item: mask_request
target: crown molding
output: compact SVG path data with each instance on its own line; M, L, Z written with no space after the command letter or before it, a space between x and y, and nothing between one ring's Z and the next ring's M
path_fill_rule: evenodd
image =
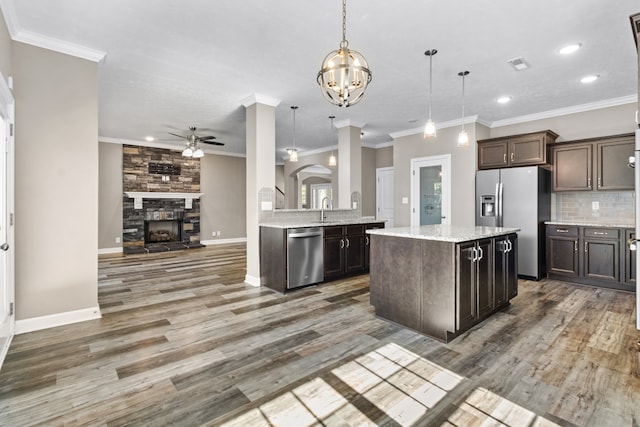
M563 108L551 110L544 112L521 116L508 119L493 121L488 127L493 128L522 123L566 115L584 112L628 104L636 103L638 98L637 94L589 103Z
M345 119L335 122L334 123L334 127L338 129L349 126L357 127L361 129L367 124L364 122L355 121L350 119Z
M372 144L366 145L370 148L378 149L388 147L392 147L393 145L393 141L388 141L386 142L385 142L377 144Z
M436 129L444 129L457 126L461 126L463 124L479 123L477 114L472 116L465 116L464 118L452 120L445 122L436 123ZM392 138L395 139L406 136L409 136L422 133L424 132L424 126L419 128L414 128L391 133L388 135Z
M269 106L276 107L281 103L281 100L270 96L257 93L254 93L241 100L241 104L246 108L254 104L264 104Z
M19 25L15 8L15 2L12 0L0 0L0 8L10 36L13 40L15 36L21 29Z
M152 142L132 140L119 138L103 137L99 136L98 141L100 142L123 145L130 145L164 149L183 150L185 145L181 144ZM223 156L246 158L246 154L225 152L208 148L202 144L201 147L206 154L211 154Z

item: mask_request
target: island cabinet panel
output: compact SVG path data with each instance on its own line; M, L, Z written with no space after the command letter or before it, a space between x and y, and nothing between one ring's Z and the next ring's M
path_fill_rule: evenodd
M445 342L449 341L508 304L509 296L517 294L517 258L515 254L501 253L502 296L500 300L495 299L495 286L496 266L494 262L495 240L507 235L485 238L464 242L455 242L375 234L371 234L370 302L375 308L376 315L408 327ZM517 248L517 240L513 234L512 243ZM507 290L512 285L516 290Z
M416 330L420 330L422 326L421 317L422 290L421 277L423 269L423 264L420 256L415 256L422 253L421 241L416 239L408 239L392 237L386 237L381 245L376 236L372 236L370 248L372 259L377 261L370 266L370 302L374 306L377 315Z
M495 306L499 306L504 304L510 299L517 296L517 270L513 267L517 265L517 249L518 247L516 234L511 234L507 236L496 237L494 244L494 289L493 293Z

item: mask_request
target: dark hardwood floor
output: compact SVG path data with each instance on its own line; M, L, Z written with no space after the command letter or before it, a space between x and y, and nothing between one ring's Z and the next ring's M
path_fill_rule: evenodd
M245 245L228 245L178 252L125 256L103 256L99 262L99 297L102 319L16 336L0 374L0 426L45 425L197 425L272 426L351 425L542 426L557 425L602 426L636 426L640 424L640 384L636 343L640 335L635 328L635 294L585 287L554 281L520 282L520 292L509 307L446 345L375 317L369 303L368 276L360 276L302 289L284 296L268 290L245 285Z

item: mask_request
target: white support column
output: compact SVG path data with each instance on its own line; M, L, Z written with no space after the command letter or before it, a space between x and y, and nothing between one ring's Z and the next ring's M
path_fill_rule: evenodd
M247 243L247 270L245 282L254 286L260 286L259 229L260 208L259 203L259 191L265 187L275 192L275 108L281 100L255 94L242 101L242 105L246 108L246 221Z
M351 209L351 194L356 191L362 193L362 180L361 129L365 123L357 124L349 120L346 120L335 123L335 127L338 128L338 146L339 160L338 164L339 190L338 192L339 208L344 209Z

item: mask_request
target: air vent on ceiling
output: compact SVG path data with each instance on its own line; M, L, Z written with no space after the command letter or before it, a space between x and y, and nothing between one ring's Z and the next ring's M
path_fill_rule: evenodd
M523 57L520 57L505 61L510 64L517 71L525 70L526 69L530 67L528 63L525 61Z

